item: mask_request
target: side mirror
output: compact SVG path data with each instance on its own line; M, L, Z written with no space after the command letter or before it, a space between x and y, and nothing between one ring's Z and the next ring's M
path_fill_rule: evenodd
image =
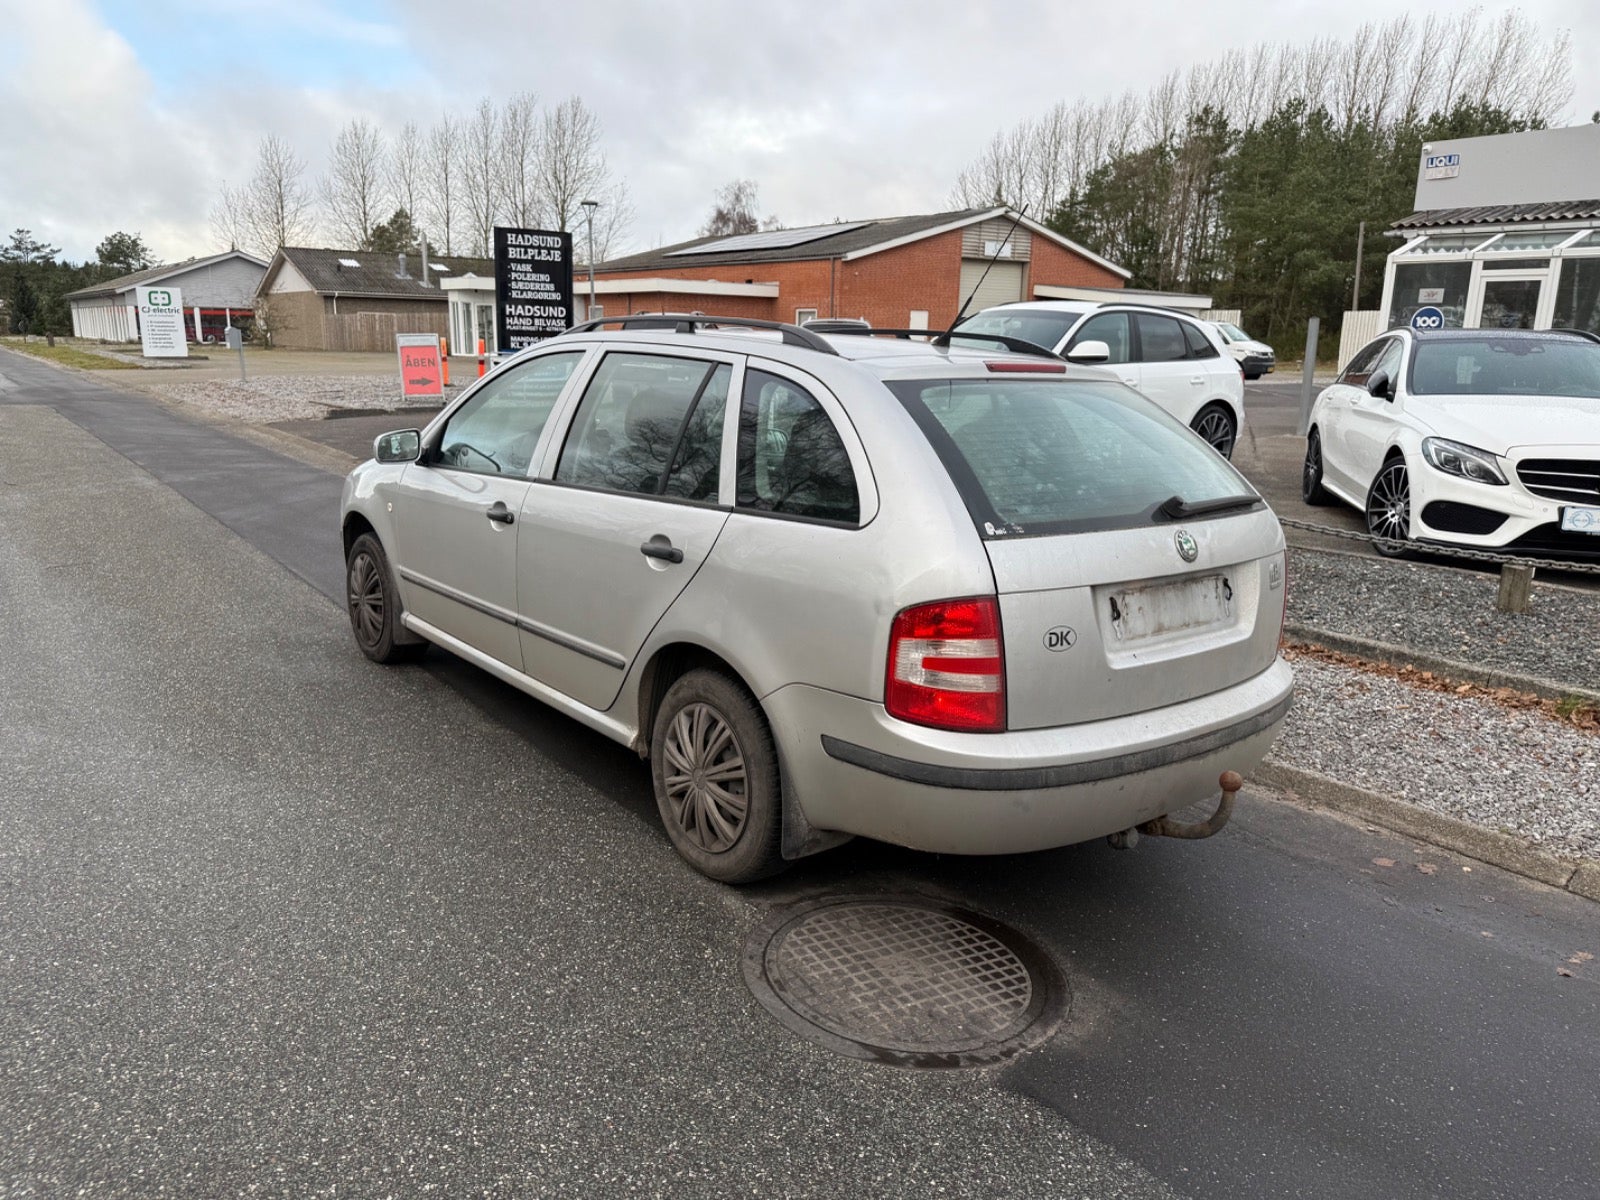
M373 440L373 457L380 463L408 462L416 460L420 453L420 429L409 429L381 434Z
M1375 397L1391 400L1395 397L1391 379L1386 371L1375 371L1368 379L1366 385L1369 393Z
M1110 360L1110 348L1106 342L1098 340L1087 340L1075 344L1067 350L1066 356L1069 361L1082 364L1104 363Z

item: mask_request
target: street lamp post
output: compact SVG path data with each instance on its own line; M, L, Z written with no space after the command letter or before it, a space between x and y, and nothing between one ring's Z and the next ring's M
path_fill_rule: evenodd
M585 214L587 233L589 280L589 300L586 318L592 320L595 303L595 273L593 227L594 213L599 204L597 200L587 199L580 202Z

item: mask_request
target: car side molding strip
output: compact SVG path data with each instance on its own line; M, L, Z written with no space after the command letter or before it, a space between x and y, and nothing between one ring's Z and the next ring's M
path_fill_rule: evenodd
M628 661L620 656L563 634L519 615L477 599L402 566L398 573L407 581L474 610L617 670L625 670Z
M1292 694L1265 710L1232 725L1150 749L1082 762L1035 768L961 768L925 763L893 756L826 735L820 737L825 752L834 759L899 780L935 787L984 791L1032 790L1078 785L1159 768L1216 751L1259 733L1281 722L1292 706Z

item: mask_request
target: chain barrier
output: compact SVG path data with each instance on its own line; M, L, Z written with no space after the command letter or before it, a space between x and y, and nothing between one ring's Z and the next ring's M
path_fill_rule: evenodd
M1600 563L1574 562L1504 554L1427 542L1408 542L1403 544L1421 553L1499 565L1525 566L1564 572L1600 575ZM1337 539L1373 544L1381 542L1392 544L1392 540L1377 537L1369 533L1331 527L1280 516L1280 523L1283 527L1298 529Z

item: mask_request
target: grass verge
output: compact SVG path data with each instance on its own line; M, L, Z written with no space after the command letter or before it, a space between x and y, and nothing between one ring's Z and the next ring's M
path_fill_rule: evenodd
M89 370L108 370L139 369L135 364L60 343L52 347L44 342L9 337L0 340L0 346L65 366Z

